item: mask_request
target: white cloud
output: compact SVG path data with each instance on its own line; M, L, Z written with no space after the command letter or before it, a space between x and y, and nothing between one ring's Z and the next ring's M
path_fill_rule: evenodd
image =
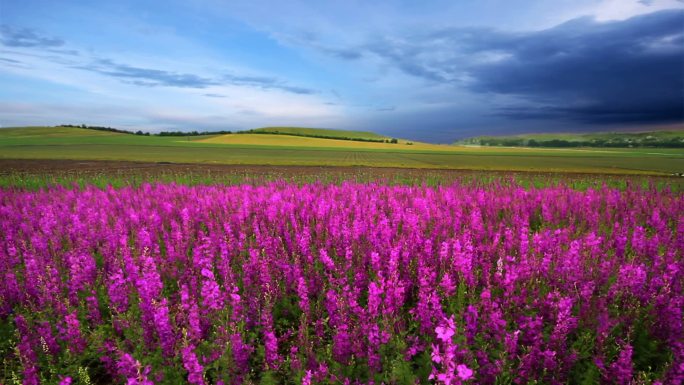
M296 90L303 88L268 74L256 72L238 72L239 67L224 62L162 59L142 55L119 56L116 63L93 67L107 52L88 53L80 47L69 47L80 51L80 56L47 55L30 48L19 48L2 51L3 58L15 61L21 65L0 65L0 73L19 78L27 78L47 82L45 89L35 89L33 100L44 101L19 104L3 104L3 125L81 123L143 128L195 126L199 124L210 127L250 128L263 125L265 121L288 121L294 124L330 122L343 116L342 107L329 105L324 95L316 93L306 94ZM125 62L125 68L138 70L142 74L187 74L216 81L216 85L193 88L171 87L158 82L155 86L139 86L131 82L145 79L111 76L106 72L122 71L116 64ZM233 78L250 80L242 83L223 78L229 73L241 75ZM63 90L70 94L57 104L49 101L59 100L55 95ZM225 96L221 98L206 98L207 93Z
M665 9L684 8L684 4L677 0L653 0L649 2L645 2L637 0L601 0L589 6L582 7L573 12L573 16L568 15L569 17L587 15L593 16L599 21L606 21L623 20L637 15L649 13Z

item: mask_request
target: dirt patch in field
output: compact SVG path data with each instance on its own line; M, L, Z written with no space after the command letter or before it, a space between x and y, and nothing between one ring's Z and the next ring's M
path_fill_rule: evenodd
M255 165L186 164L162 162L152 163L117 161L44 160L26 160L0 159L0 175L50 175L66 177L110 176L118 178L134 177L151 178L173 175L190 175L211 178L231 177L260 178L289 180L314 179L321 176L326 180L383 180L396 181L396 179L426 181L433 180L446 181L472 177L491 177L556 178L567 180L601 180L605 181L644 180L657 181L681 185L684 177L615 175L580 173L563 173L512 171L462 170L427 169L333 166L279 166Z

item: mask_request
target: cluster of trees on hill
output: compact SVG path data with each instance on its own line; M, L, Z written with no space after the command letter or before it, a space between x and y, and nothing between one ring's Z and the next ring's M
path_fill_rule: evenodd
M187 132L171 131L163 131L154 135L161 136L193 136L212 135L216 135L231 134L232 131L221 130L223 131L200 131L202 132L194 131Z
M366 138L356 137L338 136L315 134L296 133L286 132L280 132L277 130L270 131L252 130L245 131L239 131L235 133L240 134L256 134L279 135L283 135L327 139L344 140L366 142L385 143L398 144L398 139L394 138L389 139L377 138Z
M140 134L129 131L123 130L110 127L96 126L88 126L84 124L80 125L62 124L57 127L67 127L87 129L102 131L112 132L126 134L134 134L143 135L142 131L138 131L139 133Z
M469 144L477 144L485 146L532 147L549 147L560 148L583 147L608 147L617 148L640 147L665 148L684 148L684 137L673 137L667 138L652 136L634 137L636 136L617 136L609 138L601 138L578 140L552 139L540 140L521 138L478 138L465 142Z
M154 134L152 134L139 130L135 132L108 127L98 126L89 126L84 124L80 125L63 124L58 127L67 127L87 129L127 134L145 136L175 136L180 137L191 136L214 135L230 134L233 132L224 130L220 131L191 131L187 132L175 131L164 131Z

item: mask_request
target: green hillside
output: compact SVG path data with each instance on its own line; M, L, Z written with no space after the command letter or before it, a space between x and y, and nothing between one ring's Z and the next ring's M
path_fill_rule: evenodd
M684 129L678 130L639 132L611 132L589 133L558 133L526 134L507 136L480 136L461 140L456 144L491 146L536 147L611 147L620 148L639 147L662 148L684 148Z
M0 129L0 139L13 139L18 140L25 139L36 139L38 140L46 138L74 138L95 137L100 138L105 137L123 135L119 133L72 127L67 127L63 126L51 127L36 126L34 127L18 127L4 128Z
M393 143L306 137L293 135L235 134L182 137L128 134L70 127L0 128L0 159L93 160L198 164L330 166L352 166L453 169L549 172L576 172L626 174L679 174L684 172L684 153L681 149L617 148L567 148L563 149L433 145L421 143Z
M265 127L246 131L246 132L253 133L276 134L287 135L311 137L354 140L354 139L369 140L385 140L391 138L371 132L329 129L317 128L291 127Z

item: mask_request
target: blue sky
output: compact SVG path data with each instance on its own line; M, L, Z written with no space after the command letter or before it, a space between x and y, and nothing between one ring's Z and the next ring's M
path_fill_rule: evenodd
M0 0L0 123L3 127L22 125L86 124L148 130L234 130L273 125L284 125L369 130L400 137L443 143L473 135L555 131L596 131L681 126L684 112L684 0L532 0L386 1L250 1L230 0L107 1Z

